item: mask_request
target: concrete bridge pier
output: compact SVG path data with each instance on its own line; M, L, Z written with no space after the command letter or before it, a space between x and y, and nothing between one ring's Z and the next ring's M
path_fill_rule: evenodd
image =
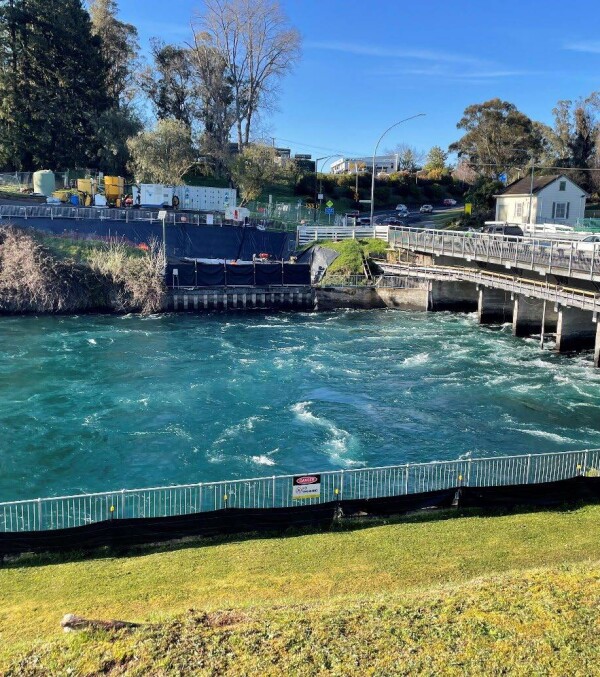
M474 285L470 282L450 281L437 281L435 280L430 282L430 299L429 308L433 311L440 311L447 310L468 312L477 310L478 304L478 293Z
M480 287L478 291L478 319L480 324L497 323L502 323L512 321L513 315L513 303L510 297L510 293L504 290L485 287Z
M582 349L596 348L598 351L597 339L598 335L598 323L594 321L592 312L570 307L560 307L558 314L556 350L559 352L567 352Z
M530 298L520 295L516 295L514 301L512 323L512 332L514 336L521 337L529 336L533 334L552 332L556 331L558 319L557 311L554 310L554 306L549 302L534 298Z
M594 361L594 365L596 368L600 368L600 318L597 318L596 323L596 336L595 340Z

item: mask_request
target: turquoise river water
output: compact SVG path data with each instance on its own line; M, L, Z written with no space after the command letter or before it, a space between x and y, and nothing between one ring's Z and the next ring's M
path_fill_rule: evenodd
M187 315L0 318L0 501L114 489L448 459L600 447L600 372L593 369L591 354L568 357L540 350L537 341L512 338L509 326L482 328L473 315L375 310L312 314L308 313Z

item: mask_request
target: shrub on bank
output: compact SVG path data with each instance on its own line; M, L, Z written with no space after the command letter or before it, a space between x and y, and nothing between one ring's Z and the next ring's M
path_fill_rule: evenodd
M61 313L95 311L152 313L160 310L164 305L165 291L162 270L162 253L156 245L147 252L132 251L124 245L99 243L95 246L86 246L84 255L78 260L62 256L64 247L58 247L58 253L53 251L52 240L12 226L0 227L0 313Z

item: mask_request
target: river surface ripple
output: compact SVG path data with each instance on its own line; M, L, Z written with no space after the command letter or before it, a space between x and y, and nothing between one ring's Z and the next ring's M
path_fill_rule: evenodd
M0 501L75 493L412 462L600 447L600 371L593 369L591 353L570 357L539 350L537 340L512 338L509 326L486 328L478 326L474 315L376 310L327 313L233 314L183 315L0 318Z

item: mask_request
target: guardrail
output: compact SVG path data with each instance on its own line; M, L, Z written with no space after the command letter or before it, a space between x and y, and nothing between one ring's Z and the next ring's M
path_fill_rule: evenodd
M391 226L389 236L389 242L392 247L403 248L424 253L429 253L472 260L489 262L510 267L516 267L538 271L547 274L557 274L593 280L600 279L600 244L586 243L569 239L549 239L495 235L480 233L431 230Z
M333 501L401 496L464 486L481 487L535 484L594 474L600 469L600 449L565 452L419 463L367 469L343 470L320 472L320 496L299 501L292 494L294 476L288 475L247 479L117 491L0 503L0 532L25 532L61 529L114 519L164 517L208 512L233 508L275 508L303 504L321 504Z
M390 226L372 226L352 228L353 227L340 227L320 226L316 226L298 226L297 231L297 245L302 246L317 240L328 240L337 241L349 239L375 238L388 242L389 238Z
M159 210L130 208L126 209L85 207L74 207L51 205L28 206L6 205L0 205L0 218L21 218L26 220L37 218L85 220L118 221L127 223L143 221L152 223L156 222L163 223L158 217ZM165 221L167 225L183 224L194 225L207 225L207 214L167 211L167 216ZM221 225L220 214L213 215L218 222L214 225Z
M419 266L407 266L400 264L379 264L386 273L392 273L393 279L397 280L399 275L406 275L410 278L467 281L484 286L505 290L516 294L534 297L567 307L574 307L595 313L600 312L600 294L589 291L542 282L525 278L467 268L436 266L429 267Z

